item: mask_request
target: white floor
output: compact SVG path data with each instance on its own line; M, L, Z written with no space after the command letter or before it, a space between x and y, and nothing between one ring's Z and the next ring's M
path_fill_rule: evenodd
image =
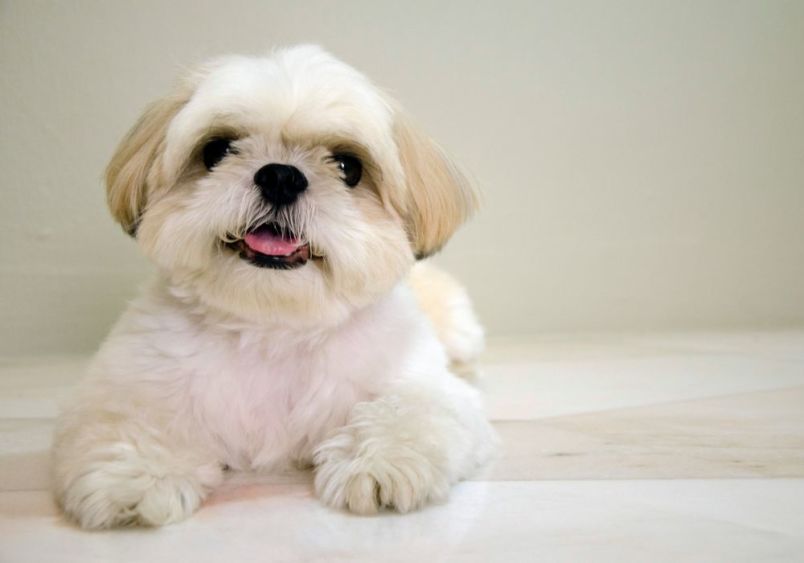
M57 405L80 375L86 358L0 361L0 562L365 561L507 561L641 561L804 561L804 332L540 338L525 342L495 343L486 355L483 381L490 413L505 445L499 459L474 480L457 486L448 503L403 516L357 517L323 508L311 494L309 474L258 477L234 475L190 521L158 530L132 530L86 533L61 520L48 495L47 450Z

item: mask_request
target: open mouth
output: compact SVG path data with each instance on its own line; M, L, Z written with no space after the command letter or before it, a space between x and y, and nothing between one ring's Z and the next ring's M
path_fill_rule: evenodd
M241 258L258 267L278 269L293 269L305 265L313 256L309 243L274 222L270 222L262 225L246 233L245 238L231 242L227 242L226 245L237 252Z

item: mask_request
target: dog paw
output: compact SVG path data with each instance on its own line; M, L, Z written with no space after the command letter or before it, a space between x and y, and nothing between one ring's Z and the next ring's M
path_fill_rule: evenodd
M177 475L156 470L141 463L119 460L100 463L78 472L76 477L70 481L58 495L58 500L67 515L83 528L98 529L125 526L160 526L180 521L188 517L197 509L210 487L220 480L220 467L200 467L191 475Z
M345 509L360 514L372 514L383 508L391 508L403 513L419 508L428 502L442 500L447 496L450 484L445 471L439 469L439 464L407 445L388 445L378 449L375 444L356 444L353 437L346 432L324 443L316 452L315 490L322 502L334 508Z

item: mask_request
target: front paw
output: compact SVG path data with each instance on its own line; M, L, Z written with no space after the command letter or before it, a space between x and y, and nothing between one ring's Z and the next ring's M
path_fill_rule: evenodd
M326 442L316 451L315 458L316 467L315 490L322 502L334 508L345 509L361 514L374 514L382 507L391 508L404 513L419 508L427 502L442 500L447 496L450 484L444 461L439 455L429 455L406 443L394 443L393 438L374 437L372 441L360 441L348 428Z
M184 520L197 509L210 487L219 481L221 470L216 466L202 466L187 474L178 474L137 457L129 444L116 444L107 449L104 461L98 460L84 467L66 468L71 470L57 494L57 499L67 516L75 521L83 528L96 529L135 525L148 526L159 526ZM116 455L110 455L108 449L117 450Z

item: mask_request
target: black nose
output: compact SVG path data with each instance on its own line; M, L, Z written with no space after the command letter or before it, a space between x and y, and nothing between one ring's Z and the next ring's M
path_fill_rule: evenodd
M269 202L275 205L291 205L307 187L308 183L306 178L302 172L294 166L273 163L264 166L257 171L254 177L254 182L260 189L262 196Z

